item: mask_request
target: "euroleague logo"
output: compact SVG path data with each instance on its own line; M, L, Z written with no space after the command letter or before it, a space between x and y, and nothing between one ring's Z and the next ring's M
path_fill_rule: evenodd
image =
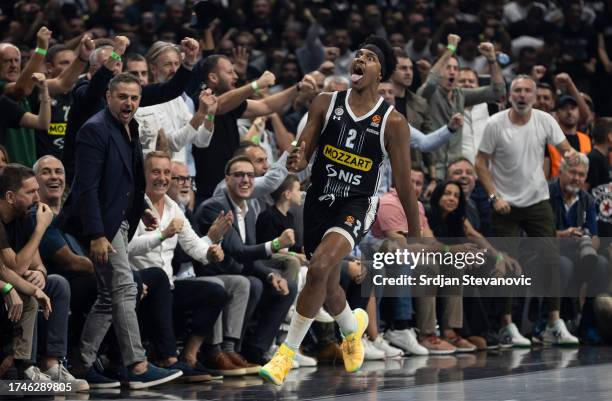
M381 116L377 114L376 114L372 117L370 126L373 127L378 128L380 125L381 120Z
M348 215L345 220L345 224L346 224L351 227L355 224L355 219L352 215Z

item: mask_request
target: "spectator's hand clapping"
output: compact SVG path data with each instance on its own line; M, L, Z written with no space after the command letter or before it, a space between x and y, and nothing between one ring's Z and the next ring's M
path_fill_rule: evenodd
M496 60L495 48L493 44L489 42L482 42L478 47L479 52L488 60L486 61L492 62Z
M262 89L270 87L274 85L275 83L275 75L271 72L266 70L256 81L259 88Z
M181 232L184 225L184 219L180 218L173 218L166 228L162 231L162 236L166 239L171 238L176 234Z
M217 244L212 244L209 248L207 252L207 258L209 262L216 263L223 261L224 257L224 252L221 246Z
M207 235L213 243L217 244L221 242L224 236L233 224L233 213L230 211L226 213L223 211L221 211L208 230Z
M37 47L46 50L48 49L52 33L47 27L43 26L38 30L37 35Z
M181 42L181 50L184 55L183 63L188 69L192 69L196 62L198 56L199 50L199 43L194 39L189 37L185 37Z
M198 111L202 110L202 113L206 114L210 114L214 115L217 109L218 103L217 97L214 95L210 89L206 89L201 92L199 98L199 107Z
M457 131L458 129L462 128L462 127L464 123L464 118L462 114L460 113L456 113L451 116L451 117L447 125L449 129L453 132Z

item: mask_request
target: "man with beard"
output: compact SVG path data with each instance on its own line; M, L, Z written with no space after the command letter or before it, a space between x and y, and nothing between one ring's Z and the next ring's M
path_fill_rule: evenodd
M235 85L238 78L231 61L224 55L211 55L202 61L201 65L202 77L199 76L218 98L218 104L215 119L215 127L216 133L213 137L208 148L201 148L196 145L192 148L196 169L200 173L196 176L197 200L201 201L211 196L216 186L224 177L224 166L238 148L240 139L237 124L239 118L252 118L282 111L303 90L315 90L316 84L308 74L296 85L261 100L248 99L255 93L260 93L262 89L273 85L275 81L274 75L267 71L262 74L260 78L248 84L236 89Z
M509 98L512 108L493 115L488 120L476 158L476 170L493 206L492 227L497 237L517 237L521 229L525 231L529 237L540 237L538 242L546 246L548 250L539 255L539 264L551 278L551 297L547 299L547 307L549 314L548 324L545 330L544 338L553 339L555 344L577 344L577 339L570 334L559 315L560 305L558 294L559 287L556 255L554 251L556 244L546 238L555 236L553 211L549 202L549 193L543 169L544 153L541 149L544 144L552 144L567 158L574 163L576 159L576 152L569 144L559 126L552 116L542 111L532 109L536 99L536 83L530 76L520 75L512 81ZM507 297L504 308L500 335L508 337L514 346L530 347L531 341L520 334L512 319L512 299Z
M584 154L588 154L591 150L591 140L587 134L577 131L580 115L578 104L575 98L567 94L561 96L558 100L556 114L557 120L569 144L575 149ZM546 149L546 153L548 165L544 168L548 168L550 172L548 178L551 179L559 176L559 169L562 158L558 151L552 145L547 145Z
M172 380L182 375L180 370L160 369L147 361L141 339L135 308L137 291L128 258L128 241L133 235L141 218L149 227L156 227L157 223L150 210L145 210L146 203L144 197L145 184L143 156L138 134L138 125L133 117L140 103L142 89L138 79L132 75L123 73L116 76L110 81L106 97L107 107L93 116L78 132L76 144L76 174L71 193L60 216L63 229L74 235L88 245L98 282L98 297L87 318L81 337L81 358L86 371L85 376L92 386L103 387L118 387L119 383L102 375L93 368L99 347L109 327L113 323L124 364L127 368L127 380L131 389L155 386Z
M365 236L374 220L378 203L376 192L381 165L390 157L396 187L410 226L419 227L419 219L416 197L410 181L410 132L407 121L377 94L379 83L388 80L396 67L396 60L392 48L386 40L376 36L368 38L356 53L351 68L352 88L345 92L324 93L317 96L310 106L308 121L300 138L300 146L294 149L288 159L287 166L290 171L303 171L318 148L312 171L311 182L304 205L304 215L311 217L304 222L304 246L307 256L312 255L305 286L299 296L286 341L281 346L271 361L262 368L260 375L276 385L281 385L292 366L292 362L318 311L324 304L339 326L344 339L342 346L345 369L350 373L360 369L364 359L363 335L368 324L368 315L362 308L352 311L346 300L346 296L339 284L341 262ZM414 232L414 237L420 237L420 232Z
M6 233L7 241L2 244L2 261L17 274L49 295L53 309L46 322L42 322L40 330L46 335L41 343L41 363L44 373L27 361L21 361L17 365L18 375L23 379L50 381L66 380L73 382L77 391L85 391L89 389L87 382L75 379L60 363L60 359L66 357L67 350L68 322L70 298L70 289L67 281L61 276L54 274L47 275L47 271L41 260L38 248L41 238L53 218L53 214L47 205L40 203L38 192L39 187L33 171L26 167L16 164L9 164L5 169L0 179L0 219ZM36 206L35 219L31 218L28 211ZM35 360L37 355L31 356Z

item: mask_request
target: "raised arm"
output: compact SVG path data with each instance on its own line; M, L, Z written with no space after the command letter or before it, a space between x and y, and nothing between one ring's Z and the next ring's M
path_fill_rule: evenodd
M37 48L41 51L35 51L26 65L16 82L6 84L4 90L4 94L8 95L18 100L31 94L35 83L31 79L32 74L42 71L45 57L51 36L51 31L44 26L39 29L37 36Z
M426 82L418 89L417 93L426 99L430 98L438 86L442 78L442 74L447 65L449 60L456 50L461 39L460 36L453 34L449 34L447 40L447 47L430 70Z
M146 85L142 89L142 100L140 106L141 107L164 103L174 99L182 95L189 83L192 77L192 70L195 64L199 50L199 44L195 39L189 38L184 38L181 42L181 49L184 54L183 62L181 66L170 80L166 82Z
M486 59L490 68L491 80L491 84L480 88L463 90L465 97L465 105L470 106L489 101L499 101L506 93L506 87L501 68L498 63L496 57L494 45L488 42L485 42L480 44L478 48L480 52Z
M304 90L311 91L315 90L316 84L314 78L307 74L303 78L298 84L286 89L279 93L267 97L261 100L247 100L247 107L243 115L244 118L250 118L275 113L279 113L296 98L299 92Z
M67 69L64 70L58 77L48 80L49 92L51 96L67 93L71 90L88 63L91 54L95 47L93 40L88 35L84 35L81 40L76 52L76 57Z
M430 152L436 149L446 142L452 137L453 133L463 126L463 116L459 113L455 113L450 119L448 124L435 131L426 134L411 126L410 129L410 146L415 149L425 152Z
M411 179L410 134L409 125L403 116L397 112L393 110L387 121L385 144L391 162L391 166L396 189L407 218L408 227L421 227L420 223L417 199ZM421 230L409 230L409 236L417 238L421 237Z
M218 97L218 103L217 114L222 115L234 109L258 91L271 86L275 83L275 75L269 71L265 71L258 79L242 86L242 87L231 90Z
M51 99L48 92L48 89L44 74L40 73L33 73L31 79L39 89L40 93L40 98L39 111L38 116L29 112L24 113L20 121L20 125L23 127L47 131L49 128L51 117Z
M559 73L555 78L555 87L560 90L565 91L573 97L576 101L579 111L580 119L579 123L589 122L592 118L592 114L590 108L577 88L574 83L570 76L566 73Z

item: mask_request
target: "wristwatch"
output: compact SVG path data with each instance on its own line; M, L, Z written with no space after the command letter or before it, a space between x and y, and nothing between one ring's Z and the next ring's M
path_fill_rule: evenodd
M493 204L498 200L502 198L495 192L495 193L490 194L488 198L489 198L490 203Z

